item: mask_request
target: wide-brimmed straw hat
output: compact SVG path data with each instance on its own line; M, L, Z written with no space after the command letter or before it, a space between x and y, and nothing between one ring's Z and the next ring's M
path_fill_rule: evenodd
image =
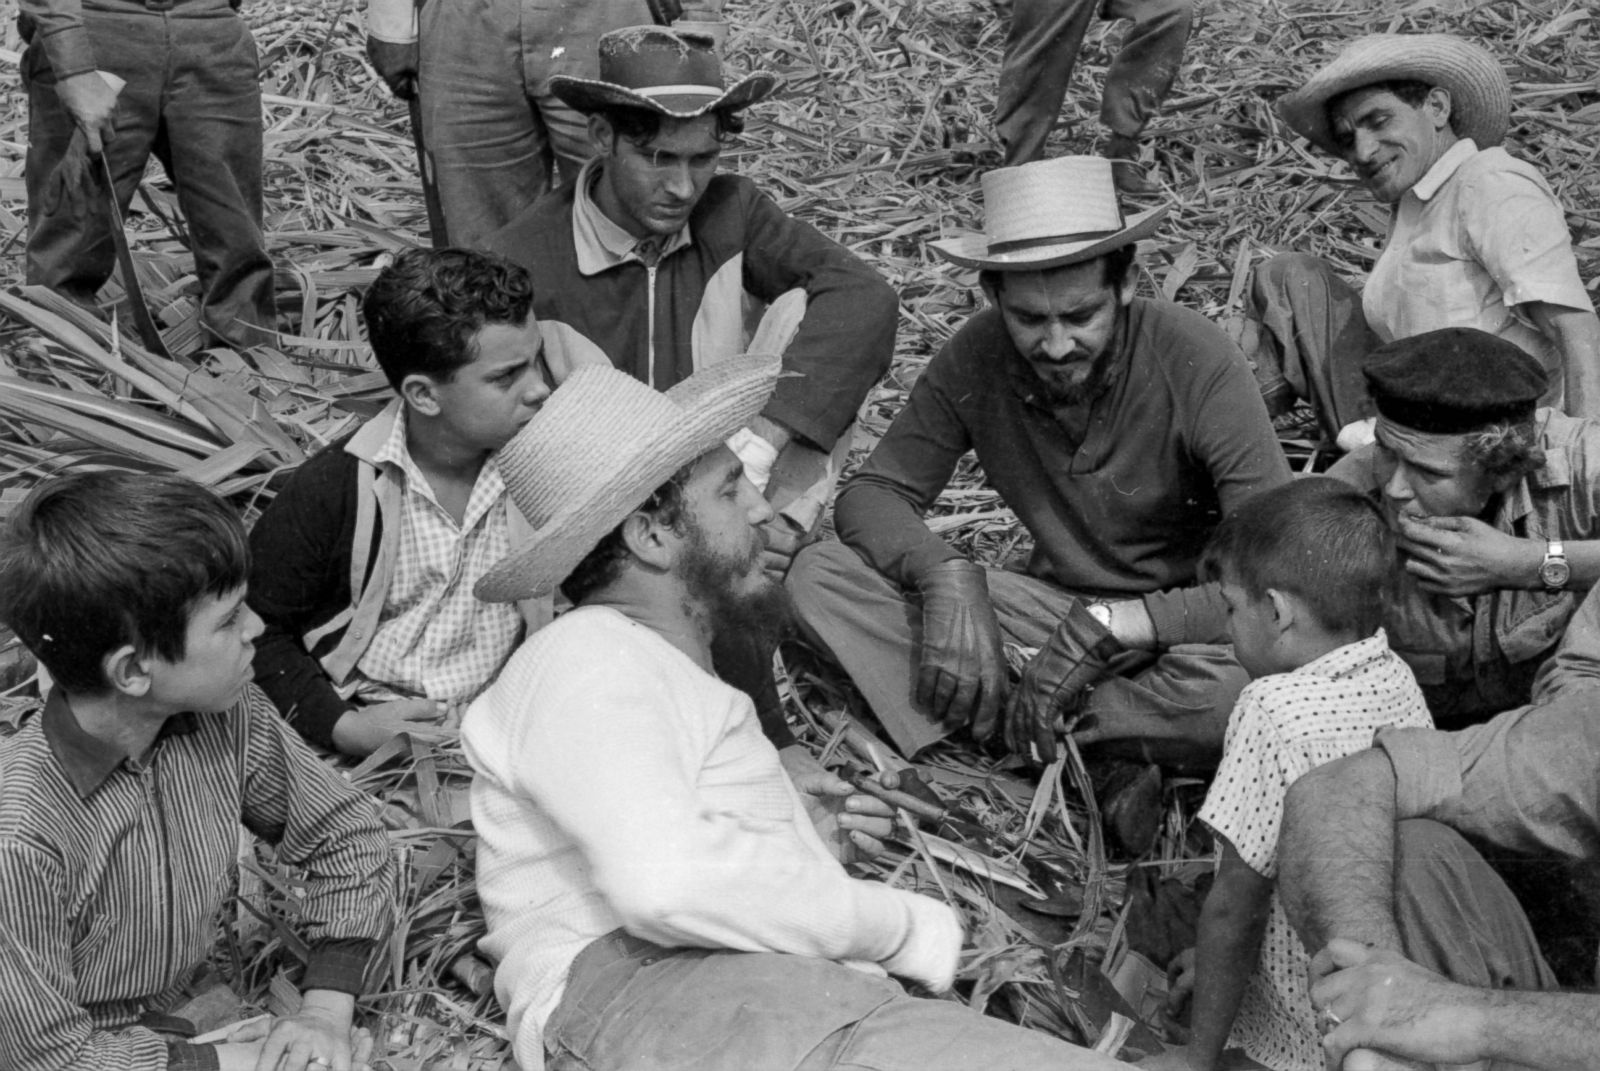
M774 388L781 362L775 356L740 356L715 363L663 393L605 364L581 366L552 394L538 414L500 451L496 458L510 498L533 528L532 537L491 568L475 585L476 597L491 602L518 601L552 592L600 541L681 467L723 443L762 410Z
M1342 156L1329 122L1328 105L1339 96L1362 87L1388 81L1416 81L1443 88L1451 95L1453 127L1458 136L1472 139L1481 149L1501 144L1509 125L1511 98L1509 81L1499 61L1487 49L1461 38L1446 34L1381 34L1359 38L1346 45L1333 60L1298 89L1281 98L1277 112L1292 129L1332 155Z
M958 265L983 270L1040 270L1089 260L1151 235L1168 211L1165 206L1125 217L1118 201L1110 160L1092 156L1065 156L987 172L982 179L985 230L929 242L938 253Z
M768 97L779 80L771 73L757 70L729 86L724 86L720 59L712 36L653 25L620 28L606 33L599 40L599 79L554 76L550 91L575 109L587 113L618 106L651 110L678 119L695 118L717 110L741 109Z

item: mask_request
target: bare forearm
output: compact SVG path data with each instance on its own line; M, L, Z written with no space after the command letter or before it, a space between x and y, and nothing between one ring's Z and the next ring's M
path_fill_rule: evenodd
M1236 1018L1248 980L1258 960L1267 917L1266 910L1240 910L1238 904L1230 908L1217 904L1222 899L1214 890L1202 911L1196 951L1196 976L1191 1023L1192 1037L1189 1049L1189 1065L1195 1071L1210 1071L1217 1066Z
M1523 308L1560 354L1564 379L1566 412L1572 416L1600 420L1600 320L1590 311L1534 302Z
M1600 995L1590 994L1473 990L1475 1009L1481 1018L1485 1048L1482 1058L1548 1071L1600 1067L1600 1033L1595 1026L1600 1020Z
M1395 776L1386 755L1370 749L1307 772L1289 791L1279 843L1278 891L1286 913L1308 949L1319 949L1336 936L1382 948L1401 950L1394 906Z

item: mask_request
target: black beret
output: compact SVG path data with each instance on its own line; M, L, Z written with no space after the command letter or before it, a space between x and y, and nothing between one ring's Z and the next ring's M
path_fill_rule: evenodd
M1396 423L1423 433L1460 434L1503 421L1517 422L1532 419L1538 400L1548 389L1548 376L1538 361L1512 342L1474 328L1445 328L1389 342L1370 353L1362 370L1379 414Z

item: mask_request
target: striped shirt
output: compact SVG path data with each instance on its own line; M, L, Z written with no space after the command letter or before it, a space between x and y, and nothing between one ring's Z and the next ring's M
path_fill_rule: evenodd
M146 763L137 763L81 729L59 690L0 739L0 1066L12 1071L65 1068L132 1069L217 1066L215 1048L167 1042L137 1023L145 1014L170 1009L215 945L219 910L233 887L240 824L277 847L277 858L306 874L296 927L311 949L302 986L360 993L365 965L390 925L394 905L389 847L371 800L318 761L253 684L235 706L224 714L179 715L166 722Z
M402 409L389 438L375 456L385 478L402 484L401 527L397 560L374 637L357 664L358 675L383 690L357 689L376 701L397 696L423 696L449 705L452 721L491 682L522 639L523 619L517 605L484 603L472 594L476 581L510 551L506 488L494 458L487 460L478 474L460 525L438 502L428 481L406 449L406 418Z

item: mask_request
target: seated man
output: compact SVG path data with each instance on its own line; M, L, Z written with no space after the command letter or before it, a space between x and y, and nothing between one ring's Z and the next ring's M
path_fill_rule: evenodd
M250 682L252 652L262 623L244 602L250 552L237 514L209 491L178 478L101 470L58 477L39 485L17 509L0 539L0 622L15 631L56 681L43 705L0 738L0 1066L19 1071L79 1068L350 1068L353 1007L369 960L387 934L393 910L389 846L372 802L317 760ZM304 875L295 923L309 950L300 1011L262 1031L241 1030L222 1044L193 1046L177 1038L188 1000L204 984L217 936L216 919L234 884L241 823Z
M1412 336L1378 348L1365 362L1364 377L1377 411L1376 442L1345 457L1329 471L1375 498L1397 535L1403 566L1383 619L1392 647L1415 672L1437 725L1456 728L1528 702L1538 676L1564 670L1548 663L1582 596L1600 577L1600 425L1534 406L1547 389L1546 375L1535 360L1509 341L1461 327ZM1162 642L1183 642L1212 633L1224 610L1213 589L1194 591ZM1093 728L1079 742L1093 742Z
M716 172L723 145L744 128L743 110L773 92L775 76L757 71L726 87L711 38L654 26L614 30L599 39L599 80L557 76L550 85L556 95L587 116L594 158L571 183L537 203L487 240L487 245L528 268L556 382L582 363L609 363L664 391L696 370L746 350L744 308L749 299L769 303L796 287L806 293L806 311L783 355L786 376L735 447L785 522L774 526L769 549L791 554L796 537L817 526L849 442L848 430L867 392L889 368L897 323L897 295L872 268L818 231L783 212L746 177Z
M266 623L255 661L257 682L308 741L355 755L367 755L400 731L424 732L444 714L457 715L490 682L521 639L525 629L548 621L548 604L485 605L472 597L472 584L507 550L517 516L492 455L533 416L549 392L528 273L505 259L466 250L407 250L381 272L364 297L363 308L374 353L397 396L383 412L301 465L259 520L252 533L251 607Z
M1008 734L1013 748L1054 757L1056 731L1096 674L1082 668L1115 666L1081 710L1157 760L1214 766L1232 705L1247 679L1227 648L1220 619L1209 635L1156 659L1125 651L1118 640L1153 631L1184 601L1161 592L1194 582L1198 555L1219 519L1253 492L1288 482L1288 469L1243 356L1222 332L1195 312L1135 296L1134 242L1154 232L1164 208L1124 219L1117 205L1110 163L1094 157L1064 157L991 172L983 178L987 234L934 243L941 255L980 274L991 307L972 318L929 364L884 438L838 498L835 523L842 541L807 548L788 579L803 630L846 669L897 746L909 756L969 722L980 737L997 724L1005 678L1001 636L1039 649L1014 694ZM1026 572L984 569L962 557L922 522L968 449L1035 541ZM1115 620L1102 599L1135 597Z
M1538 991L1555 985L1516 901L1463 836L1479 846L1564 860L1585 873L1590 890L1600 861L1600 786L1595 757L1600 751L1600 658L1600 593L1590 591L1528 705L1458 732L1390 728L1378 734L1375 746L1312 771L1289 790L1279 848L1279 878L1286 911L1309 948L1321 948L1312 995L1333 1026L1324 1046L1334 1067L1351 1048L1375 1049L1424 1063L1464 1064L1479 1060L1538 1069L1600 1067L1600 996Z
M828 847L832 826L860 820L849 815L816 826L759 728L750 699L711 674L711 638L720 629L768 630L781 618L781 590L762 568L763 527L773 512L723 442L766 405L779 371L776 358L752 357L722 361L661 395L612 368L579 368L503 455L509 491L534 525L534 535L480 581L479 594L495 601L536 597L559 585L577 607L529 639L465 718L462 743L474 768L473 817L479 834L478 887L489 925L483 948L497 961L496 986L519 1064L526 1069L819 1069L1117 1068L1112 1059L979 1014L955 1002L912 998L889 974L941 991L952 986L962 927L953 909L924 895L848 876Z
M1285 404L1295 395L1310 400L1329 439L1354 424L1339 440L1346 449L1370 441L1371 406L1360 373L1361 360L1379 344L1445 327L1474 327L1511 341L1538 359L1551 376L1545 403L1575 416L1600 417L1600 322L1578 272L1562 208L1539 171L1500 148L1510 119L1510 86L1497 59L1477 44L1444 34L1384 34L1358 39L1279 105L1285 123L1323 150L1346 161L1375 198L1394 208L1386 243L1359 297L1324 261L1297 253L1273 258L1257 272L1251 289L1255 317L1265 329L1256 356L1264 390Z

